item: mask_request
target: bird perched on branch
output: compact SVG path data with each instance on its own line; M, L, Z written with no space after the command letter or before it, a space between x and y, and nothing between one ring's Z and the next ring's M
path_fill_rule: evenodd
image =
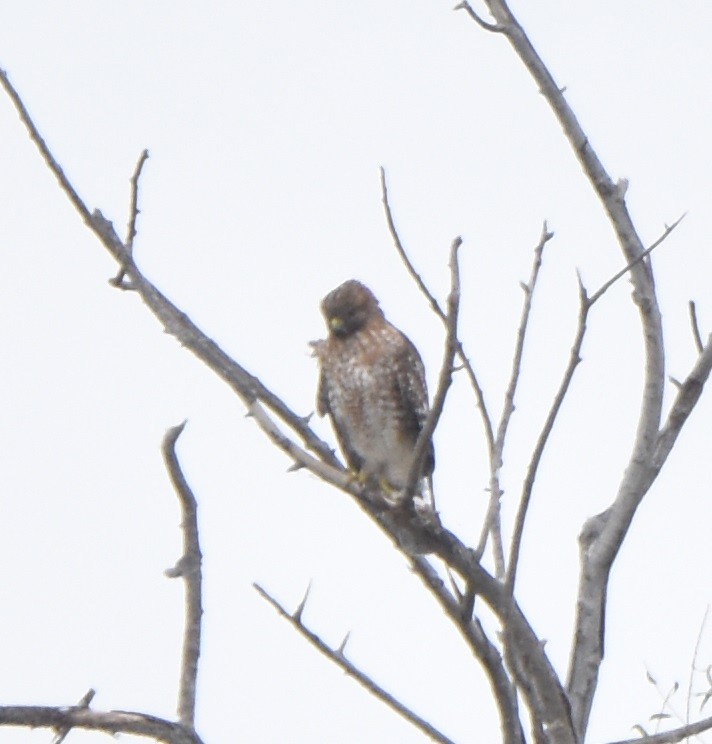
M390 500L393 491L401 491L405 488L416 442L427 416L429 408L424 368L419 353L407 337L387 321L377 299L366 286L355 280L348 280L328 294L320 305L328 327L328 339L312 343L321 367L316 409L321 416L329 414L340 446L349 467L370 485L379 487ZM422 463L416 494L421 502L432 506L432 475L434 468L434 446L429 442Z

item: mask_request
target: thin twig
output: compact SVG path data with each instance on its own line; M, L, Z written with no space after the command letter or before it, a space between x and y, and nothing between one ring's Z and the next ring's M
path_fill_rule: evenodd
M131 187L129 217L125 242L126 250L129 255L133 256L133 246L134 240L137 234L136 224L138 215L140 211L138 205L138 192L139 180L145 163L149 156L148 150L144 149L138 159L132 176L130 180ZM123 285L125 274L125 270L122 266L115 277L109 281L114 286L126 289L132 287Z
M410 498L414 492L422 472L423 462L427 449L439 420L441 416L447 393L452 382L453 366L457 345L457 326L459 310L460 292L460 282L458 258L457 252L462 243L462 239L458 236L451 245L449 263L451 275L451 286L447 304L447 331L444 349L444 354L439 376L438 383L431 407L416 442L404 490L405 498Z
M447 322L447 314L440 306L438 301L428 288L410 260L405 250L401 241L394 222L388 198L388 192L385 171L381 166L380 173L382 197L388 228L394 242L395 247L408 272L413 279L420 290L428 301L432 309L435 313L443 322Z
M700 721L687 725L681 727L674 730L657 734L651 736L647 736L613 742L610 744L677 744L685 739L702 733L712 729L712 716Z
M136 226L137 217L139 213L138 202L138 186L143 167L149 156L148 150L144 148L136 164L134 172L131 178L131 197L127 235L125 243L128 251L132 253L134 239L137 233Z
M695 672L697 671L697 662L704 632L709 612L709 604L705 610L696 641L694 649L689 678L686 705L686 712L685 723L689 725L691 714L691 705L693 693L693 684Z
M504 578L505 568L499 516L499 509L502 493L499 476L503 461L503 455L509 423L515 409L514 400L521 372L521 363L533 298L542 261L544 247L553 237L553 233L549 231L545 220L539 241L534 250L534 256L529 282L522 286L525 296L513 356L510 377L505 393L502 411L497 429L493 451L490 456L490 482L489 486L490 502L478 546L479 553L483 553L488 534L493 536L493 554L495 566L495 575L499 578Z
M542 261L543 251L547 242L553 238L553 233L548 231L547 223L544 222L540 239L534 250L534 255L530 278L527 284L522 286L524 293L524 303L518 329L509 382L505 393L504 404L495 440L495 452L499 459L492 464L496 473L502 465L502 456L508 427L515 408L514 400L520 376L522 359L532 302Z
M701 395L704 387L712 371L712 335L707 341L689 374L679 387L665 422L655 438L651 462L654 478L662 467L666 460L685 423L691 414Z
M200 550L197 517L197 502L184 476L175 451L176 443L185 426L185 422L169 429L164 436L162 448L164 460L180 504L182 515L181 525L183 536L183 553L175 567L166 573L172 578L180 576L185 582L185 624L177 710L179 722L187 728L194 728L198 666L201 642L202 606L202 555Z
M646 249L608 280L595 292L589 297L589 304L592 305L605 294L606 291L617 281L624 276L635 266L643 260L656 248L661 244L680 223L686 215L684 212L675 222L670 225L665 227L663 234Z
M38 148L45 162L57 179L61 188L66 194L88 227L93 228L91 215L88 209L65 175L61 167L53 156L46 143L35 126L19 94L10 82L5 70L0 69L0 84L6 91L16 109L32 140Z
M280 603L258 584L253 583L255 590L286 620L321 653L353 678L373 695L384 703L392 710L408 721L431 739L442 744L453 744L455 743L377 684L372 678L363 672L347 659L341 649L333 649L328 645L317 635L308 629L301 621L301 613L289 613Z
M698 353L702 353L703 349L703 344L698 322L695 301L690 300L688 304L691 326L696 349Z
M452 621L475 656L481 664L489 680L498 709L503 737L503 744L526 744L519 717L516 689L506 672L502 658L497 648L487 636L478 618L472 619L472 607L470 603L474 601L474 592L472 587L468 586L467 591L459 598L447 591L439 575L424 556L411 557L411 564L414 572L439 603L445 613ZM458 593L452 572L448 571L449 579Z
M385 170L381 167L380 172L382 196L387 225L397 252L409 273L439 319L446 325L448 321L447 313L443 310L435 297L430 291L408 256L405 250L395 225L389 201ZM457 355L465 370L474 392L483 423L489 453L494 447L494 436L492 424L484 398L484 394L472 365L464 350L461 342L457 339Z
M535 446L527 471L515 520L506 578L506 585L509 592L513 594L525 521L539 464L548 440L576 369L581 360L580 353L586 330L586 321L591 305L579 276L579 313L576 333L565 372Z

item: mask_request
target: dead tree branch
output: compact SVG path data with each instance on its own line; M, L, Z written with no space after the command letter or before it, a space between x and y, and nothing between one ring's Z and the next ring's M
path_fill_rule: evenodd
M185 584L185 624L177 710L179 722L187 728L194 728L198 667L201 645L202 607L202 556L200 548L197 518L197 502L184 476L175 451L176 443L185 426L185 422L166 431L163 442L163 457L174 488L178 496L182 514L183 553L175 567L166 572L170 578L181 577Z
M387 224L395 247L409 274L425 297L434 312L447 327L448 316L422 279L406 252L395 225L389 201L385 170L381 167L380 172L381 180L382 198ZM462 363L474 392L483 423L488 449L491 453L494 446L494 436L492 424L484 398L484 394L472 365L464 350L461 342L457 339L457 355Z
M703 352L703 344L698 322L695 302L691 300L688 304L689 314L693 337L698 354Z
M455 744L452 740L447 737L388 692L346 658L344 652L345 642L337 649L332 648L317 635L306 627L301 620L303 605L293 614L289 613L278 601L259 585L255 583L253 587L278 613L281 617L288 621L297 632L305 638L321 653L359 683L375 697L383 702L392 710L409 722L432 740L444 744Z
M444 355L437 386L432 405L416 442L404 490L405 497L409 498L414 492L422 471L423 461L428 447L443 410L446 397L452 381L454 360L457 349L457 327L459 311L460 291L460 280L458 258L458 250L462 243L462 239L458 236L451 245L449 262L451 274L451 286L447 303L446 326L447 330L444 348Z
M87 225L124 270L134 289L163 326L165 331L187 348L210 369L230 386L248 408L255 399L261 401L301 437L308 449L316 453L319 458L335 467L339 467L339 463L331 447L317 436L308 425L308 418L296 414L277 396L262 384L260 380L232 359L147 279L140 271L110 222L97 210L91 213L74 188L50 151L31 118L19 95L10 82L5 72L0 69L0 84L8 94L31 138L38 148L41 156L58 181L60 186Z
M616 496L609 509L584 527L582 538L582 556L585 561L577 604L577 615L568 682L569 699L578 737L582 738L587 726L602 657L603 624L606 589L611 567L619 551L637 508L658 473L653 461L663 449L659 434L665 379L664 351L661 319L650 262L643 261L644 248L630 216L625 200L626 181L614 183L598 158L561 89L543 62L505 0L484 0L491 15L535 81L539 90L551 107L583 170L605 210L626 260L634 290L633 301L638 310L645 353L643 395L637 431L629 461Z
M468 590L463 597L455 597L445 587L441 578L424 556L412 556L411 563L414 572L439 603L445 613L455 625L475 657L479 661L487 676L498 708L503 739L503 744L526 744L519 716L517 696L515 687L506 671L501 655L496 647L486 635L479 620L472 618L472 608L469 604L468 595L475 596Z
M505 572L504 554L499 523L499 514L502 491L500 483L500 473L503 463L503 456L508 428L515 408L514 401L521 373L521 364L533 298L542 261L544 246L554 237L544 222L540 239L534 250L534 257L530 277L527 284L522 284L525 298L517 334L510 377L505 393L503 406L490 459L489 504L478 547L478 554L482 555L489 533L493 538L493 552L495 567L495 575L499 578L504 578Z
M120 711L96 711L85 707L73 706L65 708L42 706L0 706L0 726L13 726L29 728L48 728L62 731L66 729L78 728L104 732L112 736L121 733L146 737L167 744L203 744L200 738L192 729L184 728L182 724L139 713Z
M580 354L586 330L586 323L591 303L587 297L585 289L579 277L579 314L577 328L568 363L555 397L533 451L525 478L515 520L507 570L506 585L509 591L513 592L515 583L524 526L534 484L543 453L562 405L570 386L575 371L581 360Z
M686 725L674 730L649 736L637 737L633 739L623 740L610 743L612 744L676 744L690 737L695 736L712 729L712 717L707 718L691 724Z
M137 234L136 223L139 212L138 201L138 189L140 177L144 166L149 156L148 150L144 149L139 157L130 181L131 185L130 198L129 218L125 243L127 253L133 256L133 246L134 240ZM117 274L110 282L114 286L125 289L132 288L123 284L125 273L121 267Z

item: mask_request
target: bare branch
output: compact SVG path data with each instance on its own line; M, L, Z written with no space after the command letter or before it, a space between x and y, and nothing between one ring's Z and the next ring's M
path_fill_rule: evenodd
M414 492L418 481L421 476L426 451L441 415L448 390L452 382L453 368L457 345L457 326L459 310L460 290L460 282L457 252L462 243L461 237L457 237L451 245L449 262L451 274L451 287L448 299L447 321L446 325L447 329L443 361L441 367L437 388L432 402L432 406L423 425L415 445L406 483L404 493L406 499L410 498Z
M712 336L710 336L702 350L693 368L679 388L665 422L656 439L651 462L654 472L653 479L662 467L684 425L699 399L712 370Z
M505 669L503 661L497 648L489 639L478 619L472 619L472 608L471 604L474 600L474 593L469 587L463 596L455 596L446 590L440 577L427 560L423 556L411 557L412 569L439 603L446 614L456 626L468 646L482 666L488 678L498 709L503 737L503 744L526 744L519 717L516 691ZM452 574L448 569L448 574L455 591L459 594Z
M490 23L481 18L472 8L467 0L464 0L454 7L453 10L465 10L470 17L482 28L493 33L501 33L505 30L499 25Z
M499 509L502 493L499 476L503 461L503 455L508 427L515 409L514 400L521 372L521 363L530 314L532 302L542 261L543 251L547 242L553 238L553 233L549 232L546 221L544 222L540 239L534 250L534 259L528 284L522 285L525 295L523 308L517 334L509 382L505 392L504 402L492 452L490 454L490 481L489 486L490 502L480 540L479 551L483 552L488 533L493 535L493 552L495 567L495 575L499 578L504 578L505 568L499 518Z
M580 354L586 330L586 321L591 304L587 297L585 289L579 277L579 315L576 333L564 375L537 441L528 467L516 516L507 570L506 584L509 591L513 593L524 526L534 484L539 465L545 448L577 367L581 360Z
M284 402L243 367L233 360L211 339L204 333L142 274L111 224L97 209L92 214L78 195L51 153L30 117L17 91L13 88L4 72L0 70L0 84L7 92L41 155L84 221L125 271L133 288L164 327L165 331L176 338L182 346L186 347L210 369L230 386L247 407L255 400L260 400L289 426L300 435L308 449L314 452L325 462L339 468L339 462L330 446L315 435L308 424L308 419L293 412Z
M185 728L180 724L145 714L121 711L102 712L83 707L73 706L66 708L42 706L0 706L0 726L15 726L29 728L49 728L59 730L78 728L104 732L110 735L122 733L146 737L167 744L202 744L202 740L193 730Z
M699 327L695 302L691 300L688 304L691 326L696 349L698 353L702 353L703 349L703 344Z
M308 629L301 621L301 611L291 614L273 597L259 585L254 583L255 590L286 620L321 653L358 682L371 694L383 702L392 710L409 722L431 739L442 744L455 744L452 740L444 735L385 690L346 658L343 652L343 648L333 649L329 646L317 635Z
M697 735L712 729L712 716L697 722L686 725L671 731L658 734L613 742L610 744L676 744L689 737Z
M396 228L394 222L388 198L388 194L385 170L381 166L380 171L382 197L388 228L393 239L395 247L408 272L413 279L420 290L428 301L432 309L435 313L443 322L447 322L447 315L443 310L435 297L428 288L410 260L403 246Z
M129 218L125 243L127 253L133 256L133 245L137 232L136 227L136 223L139 211L138 204L138 188L140 176L144 165L149 156L148 150L144 149L139 157L130 181L131 187ZM124 269L120 268L116 276L110 280L110 284L119 288L126 289L131 289L130 285L123 285L125 273Z
M176 443L185 426L185 422L168 430L165 434L162 447L164 460L179 501L182 513L183 553L175 568L168 573L170 577L181 576L185 583L185 624L177 710L180 723L187 728L194 728L197 679L201 642L202 602L202 555L200 550L197 517L197 502L184 476L175 451Z
M636 261L645 250L625 204L625 183L615 184L606 171L556 82L504 0L484 0L489 11L533 78L539 90L551 107L587 177L606 211L630 271L634 291L633 300L639 311L645 356L645 370L642 402L637 432L629 462L608 519L603 523L600 538L587 547L587 557L591 562L586 573L598 586L580 586L578 608L584 612L578 615L574 638L574 652L569 675L569 695L578 738L582 738L587 726L598 677L600 644L603 628L602 624L595 628L600 617L598 600L604 597L611 566L616 558L636 510L650 485L650 462L656 442L661 417L665 377L662 323L651 267L646 261ZM592 614L586 610L594 607Z
M522 286L525 296L513 357L512 367L509 382L505 394L504 403L495 441L495 455L498 459L492 463L493 469L496 473L502 465L502 457L508 426L515 408L514 399L520 375L523 351L533 297L542 261L543 251L547 242L552 239L554 234L548 231L547 224L544 222L540 239L534 250L534 257L530 277L528 283Z
M44 140L35 126L24 104L16 90L10 82L5 70L0 69L0 85L5 89L29 134L39 151L43 159L56 178L61 188L68 197L86 224L93 230L91 214L65 175L61 167L55 159Z
M334 483L353 496L357 502L401 549L412 558L412 546L424 545L464 578L472 597L478 593L492 609L507 629L509 649L526 660L532 679L527 695L527 702L532 713L547 730L553 744L573 744L574 739L566 700L556 675L538 639L519 608L500 583L483 570L472 551L436 520L424 520L416 514L394 514L395 510L383 510L370 501L362 488L351 482L330 447L312 432L305 418L297 415L255 377L229 357L150 282L141 273L110 222L97 211L90 214L49 152L16 93L3 74L0 81L8 91L32 138L77 210L105 247L125 270L132 286L168 332L229 384L271 439L297 462L328 475ZM171 724L156 718L158 728L154 738L171 742L198 741L197 737L179 724ZM301 437L307 449L318 456L313 456L286 437L267 414L265 406ZM128 726L133 722L134 728L122 728L121 724L111 729L143 733L149 718L135 714L120 714L131 718L121 721ZM51 711L47 719L52 727L66 725L65 713L56 709L43 709ZM97 715L90 711L78 711L73 720L82 720L79 713ZM466 358L458 345L458 353L467 367ZM105 722L98 727L104 731L110 728ZM44 725L38 716L36 725Z
M624 276L637 264L643 260L656 248L661 244L680 223L686 215L684 212L675 222L670 225L665 227L663 234L638 256L634 259L607 281L595 292L589 297L589 304L592 305L605 294L606 291L617 281Z
M399 235L395 226L388 198L385 170L380 167L382 198L387 224L396 249L408 272L429 303L433 311L447 327L448 320L447 314L440 306L437 300L427 287L406 253ZM457 355L462 363L474 391L484 428L489 452L493 450L494 443L493 428L484 398L484 394L473 367L468 358L460 341L457 339Z
M131 196L129 218L126 241L125 242L128 252L132 253L134 239L137 233L136 226L137 217L139 212L138 203L138 186L143 167L149 156L148 150L144 148L138 160L133 174L131 178Z

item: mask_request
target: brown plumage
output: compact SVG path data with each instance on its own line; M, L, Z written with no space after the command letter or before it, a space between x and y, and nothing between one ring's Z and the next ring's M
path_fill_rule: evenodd
M367 481L398 490L404 488L415 444L429 410L424 367L416 348L405 335L387 321L374 295L366 286L355 280L348 280L328 294L320 305L329 330L328 339L315 343L315 353L320 362L321 370L316 408L321 416L329 413L341 448L350 468L360 473ZM429 485L434 466L434 450L431 442L424 461L421 475Z

